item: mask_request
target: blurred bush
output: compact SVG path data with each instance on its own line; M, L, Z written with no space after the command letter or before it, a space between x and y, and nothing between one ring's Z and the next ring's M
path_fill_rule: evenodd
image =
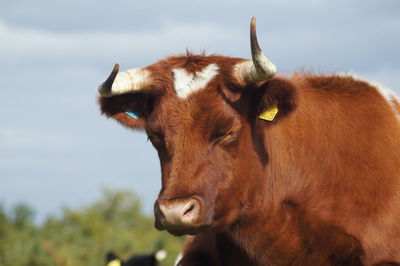
M34 212L27 204L19 204L8 214L0 204L0 266L52 266L56 265L63 266L103 266L105 254L109 251L115 251L123 259L134 255L154 252L161 248L166 250L168 255L161 265L172 265L183 244L184 239L171 236L164 232L157 231L153 225L153 217L143 213L140 199L131 191L114 191L103 188L101 200L90 205L79 209L64 208L60 217L51 216L42 224L38 225L33 222Z

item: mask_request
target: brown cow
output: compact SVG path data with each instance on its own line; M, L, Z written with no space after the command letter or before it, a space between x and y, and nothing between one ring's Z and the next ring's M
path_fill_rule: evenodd
M264 55L258 46L253 18L251 26L252 60L219 56L187 55L167 58L147 67L118 73L117 64L110 76L99 88L101 112L130 128L145 130L159 155L162 173L162 188L154 207L157 229L166 230L175 235L194 235L186 244L180 265L400 265L400 102L390 91L378 85L345 75L318 76L302 73L289 77L274 77L275 67Z

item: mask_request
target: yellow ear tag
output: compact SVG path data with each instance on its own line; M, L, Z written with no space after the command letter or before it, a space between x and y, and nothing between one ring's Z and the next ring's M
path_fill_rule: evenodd
M273 121L278 112L278 108L276 103L275 105L268 109L262 112L259 116L259 118L268 121Z
M121 261L118 259L116 259L111 261L106 265L109 266L121 266Z

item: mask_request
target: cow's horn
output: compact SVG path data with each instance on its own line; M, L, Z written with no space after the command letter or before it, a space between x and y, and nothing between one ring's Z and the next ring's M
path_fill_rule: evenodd
M99 91L100 95L105 96L107 96L111 94L111 89L115 79L119 71L119 64L115 64L113 69L109 76L104 82L100 84L98 91Z
M239 80L243 81L250 84L270 79L274 76L276 72L276 68L274 64L268 60L262 51L259 45L257 40L256 29L256 17L252 17L250 28L250 40L251 46L252 60L245 61L236 65L236 69Z
M118 73L119 69L119 65L115 64L114 68L107 79L99 86L99 91L100 95L106 97L111 96L138 91L142 89L150 83L149 76L150 78L150 72L144 68L137 68L125 71Z

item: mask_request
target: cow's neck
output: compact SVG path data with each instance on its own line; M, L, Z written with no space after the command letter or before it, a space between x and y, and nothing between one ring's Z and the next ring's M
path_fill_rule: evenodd
M289 210L278 211L282 214L276 215L277 210L270 210L271 214L264 210L263 213L254 214L250 217L246 217L242 220L236 223L231 229L230 234L232 241L242 248L249 257L254 259L258 264L263 265L276 264L276 262L288 262L283 264L289 265L291 260L290 253L285 253L289 250L296 246L299 239L292 234L287 233L293 231L292 219Z
M286 200L277 207L255 214L240 221L233 226L230 231L230 235L233 242L238 246L258 265L291 265L295 264L308 265L362 265L361 258L363 251L359 241L354 237L349 235L340 228L327 223L318 217L306 212L293 201Z

